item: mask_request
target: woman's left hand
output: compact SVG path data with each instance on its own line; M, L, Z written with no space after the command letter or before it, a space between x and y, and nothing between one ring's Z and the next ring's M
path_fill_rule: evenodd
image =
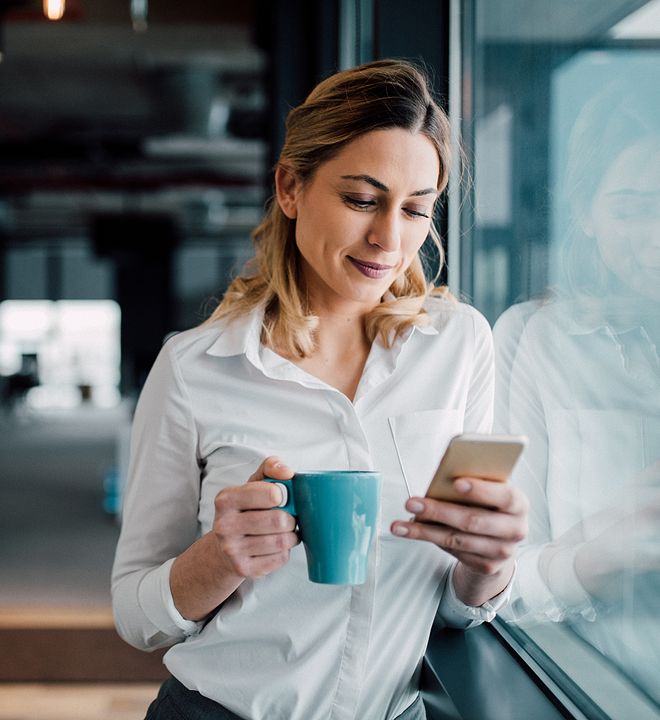
M412 497L406 504L406 509L416 516L410 521L395 521L391 526L392 533L400 537L431 542L455 556L459 562L453 577L456 594L467 605L478 606L494 597L506 587L512 576L517 545L527 534L528 502L523 492L511 484L475 478L458 478L454 480L454 490L476 505L467 505L428 498Z

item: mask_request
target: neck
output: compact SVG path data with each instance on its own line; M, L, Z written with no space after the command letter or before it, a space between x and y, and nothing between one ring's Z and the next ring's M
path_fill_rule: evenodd
M321 294L309 292L307 299L309 311L320 319L316 333L319 348L329 345L334 345L342 347L368 344L366 339L365 326L365 319L374 306L365 303L337 297L328 298Z
M322 312L316 313L319 318L319 323L316 333L318 351L322 356L350 354L360 350L368 352L369 344L365 329L365 314L348 314L341 312Z
M316 311L319 323L315 332L316 348L311 356L294 362L300 367L343 392L352 402L354 398L370 349L370 343L365 332L364 313L322 312Z

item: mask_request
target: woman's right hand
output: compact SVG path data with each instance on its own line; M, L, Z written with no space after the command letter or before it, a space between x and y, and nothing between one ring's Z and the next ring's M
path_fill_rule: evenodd
M217 541L219 554L223 557L228 571L242 578L259 577L266 575L283 566L288 561L290 550L301 541L295 531L296 522L293 516L277 507L281 501L281 490L276 484L264 482L265 477L283 480L292 478L293 472L279 458L273 456L266 458L245 485L225 488L218 493L215 499L215 516L213 526L213 533Z
M578 530L582 540L575 555L575 569L582 584L591 595L605 601L610 601L621 596L621 583L628 581L632 573L660 573L660 462L656 462L642 471L632 482L627 484L616 504L583 520Z
M275 456L267 457L244 485L225 488L218 493L215 499L215 515L212 529L176 558L170 571L170 588L176 608L184 618L197 621L205 619L240 586L245 579L264 576L280 568L288 561L290 549L301 541L295 531L296 522L293 516L277 507L281 500L281 491L277 485L263 481L264 476L280 480L290 479L294 472Z

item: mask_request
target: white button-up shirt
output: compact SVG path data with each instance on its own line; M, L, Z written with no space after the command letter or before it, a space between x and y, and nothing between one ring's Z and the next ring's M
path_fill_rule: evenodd
M641 511L653 512L657 505L660 452L660 359L655 339L660 337L660 315L655 307L640 298L635 321L614 327L607 322L583 319L570 301L528 302L513 306L499 318L495 328L498 367L496 428L502 432L527 433L530 443L512 475L512 481L524 491L530 501L529 534L521 548L508 618L530 626L545 621L571 621L571 627L620 667L660 703L660 622L658 618L660 583L657 567L660 535L648 533ZM609 535L618 552L605 547L602 554L612 562L612 572L598 601L585 590L575 570L575 555L585 542L598 540ZM624 557L626 569L613 572Z
M410 517L404 508L407 492L393 437L414 494L423 494L451 437L461 432L488 432L492 424L493 383L492 337L487 321L472 307L442 299L429 300L430 326L412 328L389 349L374 341L354 401L260 344L262 311L230 324L221 321L180 333L165 344L149 376L136 409L122 531L113 572L113 600L118 631L130 644L147 649L173 644L165 657L166 666L182 683L250 720L387 720L400 714L416 698L420 665L436 610L447 624L465 628L491 618L502 599L475 609L458 601L450 579L455 560L433 544L397 538L390 533L390 522ZM381 471L383 484L379 529L367 583L356 586L320 585L308 581L303 546L294 547L287 565L265 577L245 580L205 624L184 620L176 610L168 587L172 560L212 527L215 497L222 488L243 484L267 456L276 454L295 470L364 469Z

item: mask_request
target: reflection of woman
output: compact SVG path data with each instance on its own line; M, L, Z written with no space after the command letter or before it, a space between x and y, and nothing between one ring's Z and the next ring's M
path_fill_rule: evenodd
M514 478L530 499L530 534L520 559L511 616L518 621L566 620L660 701L657 679L660 668L660 623L657 612L660 587L660 535L657 530L660 513L660 120L660 97L655 66L649 84L641 77L608 88L586 105L572 131L566 188L572 212L573 231L564 253L566 285L552 301L512 307L497 323L495 331L498 365L497 428L529 433L531 445Z
M175 679L166 682L149 712L151 718L180 717L169 707L183 704L214 717L313 719L424 717L417 685L420 664L436 609L448 624L463 628L492 616L511 577L515 544L526 524L523 495L473 478L462 491L491 509L409 500L405 508L429 522L399 521L407 498L388 422L396 429L397 443L415 488L422 494L438 456L456 432L488 430L491 418L492 386L491 342L487 323L473 310L446 297L429 298L418 252L430 231L435 202L448 180L448 124L418 71L404 62L383 61L335 75L319 85L288 117L286 142L276 170L276 198L255 234L257 257L252 273L234 281L210 322L167 341L149 377L136 411L124 521L113 576L113 600L119 632L132 644L146 649L173 644L164 661ZM382 520L369 580L361 586L322 586L307 582L305 561L291 516L276 508L279 490L262 477L291 478L291 469L378 469L383 477ZM472 517L473 533L463 531ZM406 543L404 537L431 541Z

